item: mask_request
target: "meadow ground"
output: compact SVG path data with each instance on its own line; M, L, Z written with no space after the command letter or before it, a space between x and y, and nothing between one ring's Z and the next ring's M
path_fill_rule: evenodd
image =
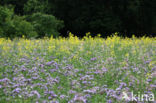
M79 39L71 34L69 38L61 38L55 39L51 37L51 38L28 40L24 38L11 40L1 38L0 41L0 103L68 103L119 103L131 101L132 93L136 94L135 101L140 102L148 100L148 101L156 99L156 38L150 38L146 37L138 38L121 38L117 36L108 37L107 39L101 38L98 36L94 38L90 37L88 33L83 39ZM147 94L148 97L141 98L141 94ZM123 98L124 93L128 95L129 99Z

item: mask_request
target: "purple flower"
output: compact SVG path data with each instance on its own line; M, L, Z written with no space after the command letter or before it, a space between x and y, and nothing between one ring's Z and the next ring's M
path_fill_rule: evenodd
M107 103L112 103L112 100L108 99L110 100L107 100Z
M52 100L52 97L50 96L47 98L50 100Z
M21 90L21 88L17 88L12 91L14 93L19 93Z
M32 94L38 95L37 96L39 99L41 97L39 93L37 92L39 91L34 90L36 91L31 91L31 95Z
M116 91L120 91L122 89L120 88L116 88Z
M93 73L98 74L100 74L103 73L99 70L97 70Z
M52 73L58 71L55 69L50 69L49 71Z
M82 92L87 93L95 94L97 92L94 90L85 90Z
M86 103L87 101L85 97L78 94L76 94L73 99L74 102L78 101L76 102L81 102Z
M104 73L108 71L105 67L103 68L102 69L102 70Z
M46 65L49 66L53 64L54 63L56 62L54 61L49 61L51 62L47 62Z
M78 92L71 90L70 89L69 94L76 94Z
M98 59L95 57L90 59L92 60L90 61L94 61Z
M83 84L87 84L89 82L85 81L82 81Z
M45 94L49 94L51 98L52 96L54 98L58 96L52 91L46 91Z
M133 72L136 72L140 70L137 68L133 68Z
M48 103L47 100L45 100L41 103Z
M149 86L152 88L156 88L156 85L152 84Z
M62 99L66 98L66 96L64 95L60 95L61 100Z
M55 61L54 65L56 66L56 69L59 69L59 67L57 63Z
M44 64L39 64L39 65L42 69L44 66Z
M60 103L57 101L51 101L48 103Z
M156 66L154 66L151 71L153 72L156 71Z
M153 80L151 79L147 79L147 82L151 82Z
M155 78L156 76L156 71L152 73L151 76L153 78Z
M119 88L124 88L122 87L127 86L127 84L123 82L121 82Z
M7 82L11 81L7 78L3 78L5 79L0 79L0 82Z
M149 64L151 61L152 60L148 60L143 62L146 64Z
M91 98L91 95L89 94L87 94L83 97L87 98Z
M32 77L33 80L37 80L39 78L37 77Z

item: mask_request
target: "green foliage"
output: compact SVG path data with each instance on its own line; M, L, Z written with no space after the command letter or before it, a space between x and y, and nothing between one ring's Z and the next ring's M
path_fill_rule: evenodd
M49 8L48 10L49 6L48 5L48 0L43 0L45 1L41 0L28 0L26 4L24 5L24 9L23 9L26 14L31 14L37 12L42 12L43 13L48 12Z
M6 31L13 29L12 19L13 15L13 10L11 10L5 7L0 6L0 35L1 37L10 35L5 33L8 32Z
M155 24L156 18L156 5L156 0L148 1L150 0L97 0L64 0L0 0L0 5L4 6L7 5L11 5L15 8L14 10L16 15L23 15L21 16L31 15L38 12L42 13L43 15L46 14L54 16L59 19L64 21L65 26L62 31L62 34L66 34L67 31L70 31L76 34L80 34L80 36L84 36L85 33L89 31L96 34L98 33L102 33L102 36L108 36L104 34L110 33L109 34L113 32L120 32L127 35L132 33L136 34L155 33L156 31L156 22ZM46 35L42 31L43 35L42 36ZM1 28L0 33L2 33L2 29Z
M58 20L52 15L45 14L41 13L33 13L32 15L22 16L18 16L14 14L13 9L8 9L10 8L0 6L0 36L3 37L8 37L12 38L17 37L22 37L22 35L23 35L28 38L34 37L38 37L49 36L49 38L52 34L55 37L57 37L59 34L58 30L63 27L63 21Z
M55 37L57 37L59 34L58 30L62 28L63 26L63 21L58 20L51 14L45 14L48 13L50 10L50 6L48 2L48 0L28 0L26 4L24 6L24 11L26 15L26 19L30 22L31 22L35 29L35 30L39 35L39 37L48 36L49 38L52 34Z
M20 36L24 35L29 38L33 37L37 37L38 35L36 31L34 31L34 29L33 25L29 22L25 21L27 20L22 20L24 19L18 16L15 16L13 20L16 32L16 34L18 37L22 37Z
M57 20L54 16L46 14L40 13L33 13L32 15L28 16L27 17L34 27L36 32L39 34L39 37L48 36L49 38L52 34L54 37L57 37L59 34L58 30L62 28L63 26L63 21Z
M9 9L6 7L4 7L0 6L0 36L3 37L8 37L12 38L17 37L22 37L23 34L24 36L29 38L32 37L36 37L37 35L37 33L35 32L33 27L31 23L26 21L26 20L23 19L25 18L15 15L14 16L13 9Z

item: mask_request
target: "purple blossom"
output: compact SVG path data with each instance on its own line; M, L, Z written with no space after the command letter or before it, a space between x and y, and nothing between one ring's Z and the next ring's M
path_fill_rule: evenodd
M91 95L89 94L87 94L83 97L87 98L91 98Z
M143 62L146 64L149 64L151 61L152 60L148 60Z
M0 79L0 82L10 82L10 79L6 78L2 79Z
M53 64L54 63L56 62L54 61L49 61L51 62L47 62L46 65L49 66Z
M19 93L21 90L21 88L17 88L12 91L14 93Z
M57 101L51 101L48 103L60 103Z
M92 60L90 61L94 61L98 59L95 57L90 59Z
M116 91L120 91L122 89L120 88L116 88Z
M49 71L52 73L58 71L55 69L50 69Z
M147 79L147 82L151 82L153 80L151 79Z
M32 94L38 95L37 96L39 99L41 97L39 93L37 92L39 91L34 90L36 91L31 91L31 95Z
M152 84L149 86L152 88L156 88L156 85Z
M39 78L37 77L30 77L34 80L37 80Z
M54 65L56 66L56 69L59 69L59 67L57 63L55 61Z
M89 82L87 81L82 81L83 84L87 84Z
M153 78L155 78L156 76L156 71L152 73L151 76Z
M76 94L73 99L74 102L81 102L86 103L87 101L87 99L83 96L79 95L81 94Z
M110 100L107 100L107 103L112 103L112 100L108 99Z
M156 71L156 66L154 66L151 70L152 72Z
M103 68L102 69L102 70L104 73L108 71L105 67Z
M121 82L119 88L123 88L123 87L127 86L127 84L123 82Z
M46 90L45 94L51 95L49 96L54 98L58 96L52 91L47 91Z
M78 92L71 90L70 89L69 94L76 94Z
M88 93L95 94L96 92L96 90L83 90L84 93Z
M133 72L136 72L140 70L137 68L133 68Z
M50 100L52 100L52 97L50 96L47 98Z
M44 66L44 64L39 64L39 65L42 69Z
M62 99L66 98L66 96L64 95L60 95L61 100Z

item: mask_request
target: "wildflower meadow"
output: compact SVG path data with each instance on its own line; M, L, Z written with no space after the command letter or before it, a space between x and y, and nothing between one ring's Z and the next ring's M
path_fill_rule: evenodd
M126 103L130 103L135 101L137 103L152 102L156 102L156 38L145 37L137 38L134 36L131 38L123 38L116 35L105 38L101 38L99 34L93 38L88 32L85 37L79 38L71 33L68 38L58 37L60 38L48 38L36 39L16 38L12 40L8 39L0 38L0 103ZM133 93L136 97L131 98ZM127 98L123 97L127 96Z

